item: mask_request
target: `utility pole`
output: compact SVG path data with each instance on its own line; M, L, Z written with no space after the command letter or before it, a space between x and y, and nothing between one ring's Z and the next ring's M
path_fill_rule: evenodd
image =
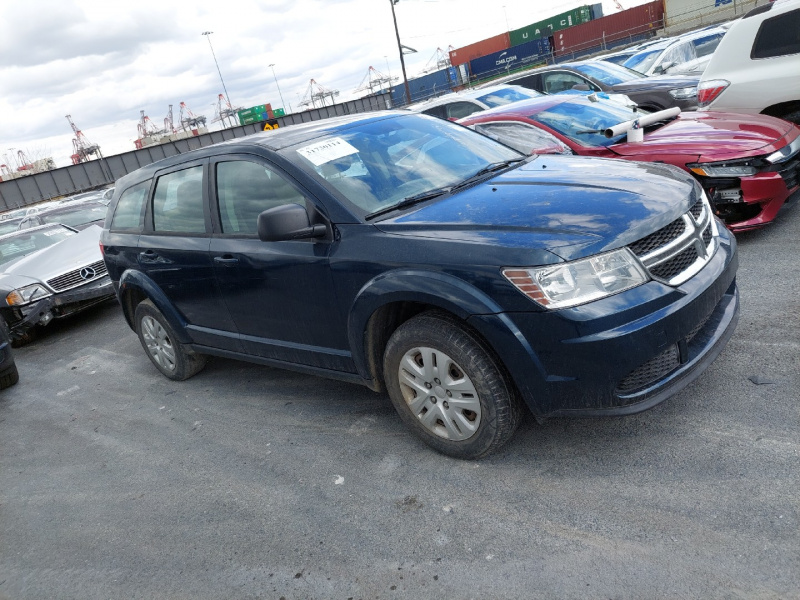
M229 95L227 90L214 52L213 47L210 36L214 32L210 31L205 31L200 35L206 36L208 40L212 53L219 75L225 94L227 102L229 105L231 104Z
M279 93L279 97L281 98L282 107L285 111L285 104L278 82L277 78L275 74L274 63L268 65L272 70L274 79ZM290 111L288 112L291 112L291 108Z
M395 14L394 5L400 0L390 0L395 30L403 75L407 103L410 104L412 100L405 67L404 58L403 46L400 41L400 37Z

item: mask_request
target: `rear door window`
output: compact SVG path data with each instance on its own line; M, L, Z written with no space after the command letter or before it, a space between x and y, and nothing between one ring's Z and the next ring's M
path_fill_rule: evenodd
M572 150L550 133L538 128L521 123L507 122L496 122L494 123L483 123L475 125L475 130L501 142L525 154L542 153L572 154Z
M544 91L548 93L553 94L572 89L575 85L584 85L589 84L591 89L591 83L579 76L568 72L550 72L542 74Z
M715 34L696 39L692 41L695 51L695 53L698 58L712 54L716 49L720 42L724 34L722 33Z
M482 107L469 102L458 101L447 105L447 119L460 119L482 110Z
M118 201L112 220L110 227L111 230L132 230L141 231L143 227L146 197L149 187L149 180L136 185L123 192Z
M153 199L153 223L155 232L164 233L206 233L206 225L204 213L203 190L202 186L203 178L203 165L166 174L158 178Z
M765 20L761 25L755 39L751 55L752 60L797 54L800 53L800 8Z
M446 106L442 105L441 106L437 106L421 111L425 114L443 119L447 119L447 113Z

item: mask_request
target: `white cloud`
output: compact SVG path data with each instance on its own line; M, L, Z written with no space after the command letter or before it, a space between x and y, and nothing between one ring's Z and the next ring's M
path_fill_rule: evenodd
M372 66L386 74L401 75L389 0L196 0L190 3L173 0L141 0L134 2L79 0L5 0L0 9L0 90L0 156L10 149L50 149L59 167L69 163L72 134L64 115L69 114L90 140L99 144L106 155L132 150L140 109L160 126L171 103L177 119L178 105L183 100L194 112L212 118L217 97L222 87L205 31L214 31L210 39L232 103L241 107L269 102L275 107L282 105L270 64L275 63L275 71L286 106L297 110L312 78L327 88L340 90L339 101L355 98L354 92ZM459 47L588 2L577 0L504 0L504 6L476 0L401 0L395 7L402 43L419 51L405 57L409 78L423 70L438 48ZM607 12L612 11L613 1L603 1ZM643 3L623 1L626 6Z

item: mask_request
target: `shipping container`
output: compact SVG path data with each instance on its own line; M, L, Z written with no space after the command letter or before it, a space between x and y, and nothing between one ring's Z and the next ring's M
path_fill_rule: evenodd
M553 32L558 31L583 23L590 21L592 18L592 11L590 6L585 5L560 14L559 14L515 30L509 32L509 42L511 47L516 46L536 39L553 35Z
M604 16L603 13L602 4L596 4L590 5L591 17L592 20L601 18Z
M485 78L499 75L515 70L545 62L550 57L551 51L550 38L541 38L523 44L517 45L505 50L472 60L469 64L472 78Z
M642 5L591 21L557 32L553 36L554 51L558 61L569 60L591 53L598 52L625 43L631 43L653 35L664 26L664 8L662 0L657 0Z
M391 94L392 102L394 106L400 106L423 100L449 92L460 83L458 77L457 72L455 68L449 68L427 74L421 77L408 80L411 97L410 103L406 98L405 87L401 81L393 87Z
M283 108L276 108L278 109L274 109L273 112L275 117L281 117L285 116L285 112Z
M456 66L467 63L476 58L507 49L510 47L509 36L509 32L504 33L449 52L450 60L452 65Z
M244 125L259 122L268 119L274 118L271 103L266 103L237 111L237 115L241 124Z
M710 24L733 19L741 16L759 4L764 4L764 1L750 0L664 0L667 33L678 33Z

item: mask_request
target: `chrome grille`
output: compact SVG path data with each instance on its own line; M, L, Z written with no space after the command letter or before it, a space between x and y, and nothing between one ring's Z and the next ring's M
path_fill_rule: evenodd
M660 264L650 270L653 275L661 279L666 280L671 279L691 266L697 260L698 256L697 250L692 245L670 260Z
M101 260L53 278L47 281L48 286L56 292L60 292L71 289L95 280L107 274L105 263Z
M686 225L682 218L674 221L669 225L639 240L629 247L638 256L644 255L678 238L685 231Z
M800 183L800 155L797 156L783 164L778 172L783 179L788 189L791 190Z
M702 198L691 207L689 211L696 220L700 219L702 212L703 206L703 202Z
M702 269L716 250L717 236L713 215L704 194L685 214L660 230L633 243L629 247L636 255L653 278L669 285L675 286L682 284Z

